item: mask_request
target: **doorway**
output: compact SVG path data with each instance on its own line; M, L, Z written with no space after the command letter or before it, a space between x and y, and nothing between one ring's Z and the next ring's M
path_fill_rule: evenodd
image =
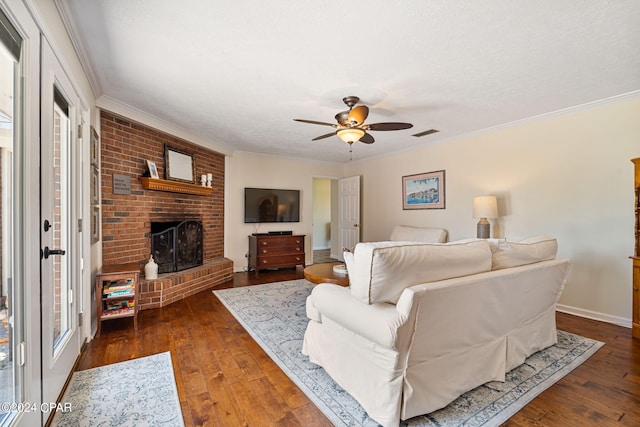
M313 229L312 238L313 264L335 262L339 261L339 254L336 248L338 244L337 234L338 183L338 179L328 178L313 178Z

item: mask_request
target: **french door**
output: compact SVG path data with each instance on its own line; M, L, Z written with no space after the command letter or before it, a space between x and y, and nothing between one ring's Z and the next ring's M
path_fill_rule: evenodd
M21 0L0 0L0 191L1 197L0 224L0 380L0 425L15 425L34 426L42 423L42 412L20 410L35 404L39 410L42 401L40 382L40 302L38 249L39 245L38 221L40 104L39 100L40 78L40 33L29 11Z
M78 316L81 297L80 293L82 280L81 261L81 241L78 226L81 209L81 181L76 175L80 169L81 145L78 140L79 101L70 82L47 42L43 37L41 47L41 199L40 223L41 259L42 402L52 402L56 401L80 351L80 332L78 326Z

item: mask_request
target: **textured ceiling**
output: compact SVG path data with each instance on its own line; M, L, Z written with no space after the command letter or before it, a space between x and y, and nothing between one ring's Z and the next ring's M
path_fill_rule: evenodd
M448 1L440 0L318 2L291 0L273 2L241 0L229 1L197 0L60 0L56 1L101 105L126 106L172 125L230 153L236 150L336 162L349 162L348 146L335 136L312 143L312 138L332 131L330 127L293 122L294 117L333 123L335 114L346 109L341 98L355 94L371 109L367 123L394 121L414 123L413 129L389 132L371 132L377 141L371 145L353 144L353 160L448 140L454 137L640 90L640 2L633 0ZM433 128L441 132L419 138L410 135Z

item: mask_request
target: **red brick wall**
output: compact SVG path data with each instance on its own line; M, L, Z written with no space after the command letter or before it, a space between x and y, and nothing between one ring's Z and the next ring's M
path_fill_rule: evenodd
M202 221L204 228L204 262L223 257L224 227L224 191L225 161L223 155L102 110L101 115L101 170L102 240L103 264L138 262L143 266L148 260L151 252L150 243L150 226L152 221L175 221L190 219ZM145 190L138 178L146 172L146 160L153 160L157 166L160 177L164 177L164 143L194 156L196 184L200 182L200 175L208 173L213 173L212 185L215 191L209 196L201 196L150 190ZM113 194L113 174L129 175L131 182L131 195Z

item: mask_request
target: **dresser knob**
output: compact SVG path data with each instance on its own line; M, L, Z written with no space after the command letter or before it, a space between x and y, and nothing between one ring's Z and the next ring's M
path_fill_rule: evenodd
M268 242L264 241L262 242L263 246L266 246L268 244L266 243Z
M300 251L300 250L299 246L297 249L296 247L296 251Z
M266 249L265 249L263 249L263 253L265 253L266 255L267 251Z
M266 264L267 262L267 260L262 260L263 264Z
M297 259L295 260L300 261L300 258L298 257L295 258Z

